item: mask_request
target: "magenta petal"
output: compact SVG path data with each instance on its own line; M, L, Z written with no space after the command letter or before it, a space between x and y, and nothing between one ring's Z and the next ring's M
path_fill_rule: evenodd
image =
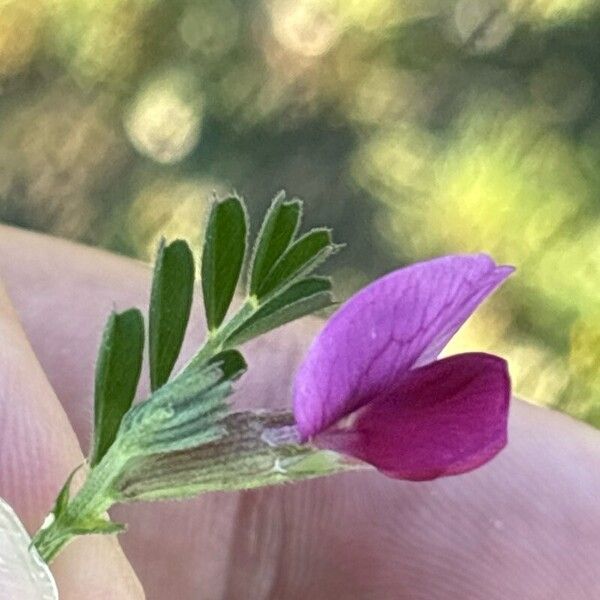
M514 271L511 267L496 265L487 255L457 255L432 260L398 270L372 283L347 301L336 313L313 343L296 376L294 390L294 411L300 433L306 438L311 437L388 390L409 369L431 362L480 303Z
M412 480L424 480L467 472L489 461L506 445L510 382L506 362L498 357L481 353L472 353L449 357L412 371L396 390L381 400L370 403L316 438L317 445L348 454L373 465L391 477Z

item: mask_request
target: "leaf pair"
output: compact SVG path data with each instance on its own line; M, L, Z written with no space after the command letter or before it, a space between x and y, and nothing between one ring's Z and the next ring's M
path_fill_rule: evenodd
M266 215L257 238L254 248L251 269L249 291L249 295L260 296L260 290L273 267L290 245L299 228L302 215L302 203L298 198L286 202L284 193L280 192L273 201L269 210Z
M139 381L142 366L144 342L144 319L139 309L131 309L121 313L112 313L104 330L96 369L94 419L94 438L90 461L92 468L100 461L114 442L122 420L132 404ZM194 278L194 259L188 244L182 240L177 240L168 245L161 241L154 269L149 314L149 355L151 390L155 391L166 383L180 352L188 322L193 298Z
M284 324L332 304L330 279L308 275L340 247L332 243L330 229L315 229L295 240L302 216L302 202L297 199L287 201L281 192L271 204L255 242L248 277L249 304L254 309L246 312L244 318L238 317L228 331L222 347L230 348ZM210 333L214 336L223 323L239 281L247 250L248 229L246 208L240 198L233 196L214 204L209 218L202 260L202 283L207 321Z
M226 343L227 347L238 345L287 323L333 305L330 278L309 276L317 267L341 247L332 242L331 231L323 228L313 230L295 239L302 217L302 202L297 199L287 201L281 192L273 201L255 242L249 280L249 295L256 301L257 309L230 333Z
M311 272L340 247L332 243L331 230L324 228L313 229L296 240L294 238L299 227L302 215L302 202L297 199L286 201L283 194L279 194L274 200L265 218L255 244L250 276L249 294L261 302L274 293L285 288Z

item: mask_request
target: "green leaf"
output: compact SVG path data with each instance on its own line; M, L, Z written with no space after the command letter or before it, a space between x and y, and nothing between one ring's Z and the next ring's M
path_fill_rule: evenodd
M282 191L275 198L266 215L255 243L252 261L249 290L250 296L257 293L266 276L283 253L289 246L299 226L302 212L302 202L297 199L285 202L285 196Z
M223 435L222 419L229 409L225 400L232 392L232 377L237 377L247 366L238 351L227 351L215 357L213 361L198 368L188 369L176 378L159 389L147 400L134 406L124 417L119 435L119 439L125 450L133 456L179 450L209 442L219 438Z
M308 274L332 254L338 250L340 246L332 244L331 229L314 229L301 237L291 245L275 264L263 281L257 293L260 300L279 288L285 287L301 277Z
M213 331L219 327L224 319L233 297L238 282L246 251L247 231L247 222L246 209L240 198L233 196L213 204L207 227L202 260L202 284L206 317L209 331Z
M90 461L92 467L100 461L114 441L123 416L129 409L133 401L141 373L144 341L144 324L141 312L137 309L131 309L119 314L112 312L105 328L101 344L96 368L95 385L94 420L94 438Z
M297 282L267 302L262 306L228 336L225 342L226 347L236 346L287 323L334 304L331 294L331 282L328 278L316 277L310 277Z
M178 239L167 246L162 240L160 245L155 265L149 312L149 351L151 387L153 391L162 386L168 379L180 352L188 322L193 298L194 284L194 262L193 255L187 243Z

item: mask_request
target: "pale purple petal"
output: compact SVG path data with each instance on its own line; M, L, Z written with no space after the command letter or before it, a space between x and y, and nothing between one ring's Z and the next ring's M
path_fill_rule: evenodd
M395 391L380 400L371 402L314 439L317 445L348 454L373 465L389 476L409 480L424 480L467 472L480 466L491 459L506 445L510 382L505 360L482 352L449 357L411 371Z
M382 394L408 370L434 360L449 340L480 303L511 274L513 268L497 265L487 256L482 254L449 256L413 265L394 272L374 282L355 295L340 308L313 343L296 376L294 390L294 412L301 435L306 439L329 427L339 419Z

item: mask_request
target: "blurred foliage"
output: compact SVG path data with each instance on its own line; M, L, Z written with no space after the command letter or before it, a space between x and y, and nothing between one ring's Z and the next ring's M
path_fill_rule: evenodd
M160 235L186 235L198 246L200 225L212 192L235 188L245 195L255 217L281 187L306 199L309 224L331 224L349 247L335 263L340 296L349 294L370 279L404 263L448 252L483 251L518 267L518 274L461 332L448 351L482 348L508 356L518 392L534 401L551 404L600 426L600 15L600 7L590 0L18 0L0 1L0 218L7 222L69 237L148 259Z

